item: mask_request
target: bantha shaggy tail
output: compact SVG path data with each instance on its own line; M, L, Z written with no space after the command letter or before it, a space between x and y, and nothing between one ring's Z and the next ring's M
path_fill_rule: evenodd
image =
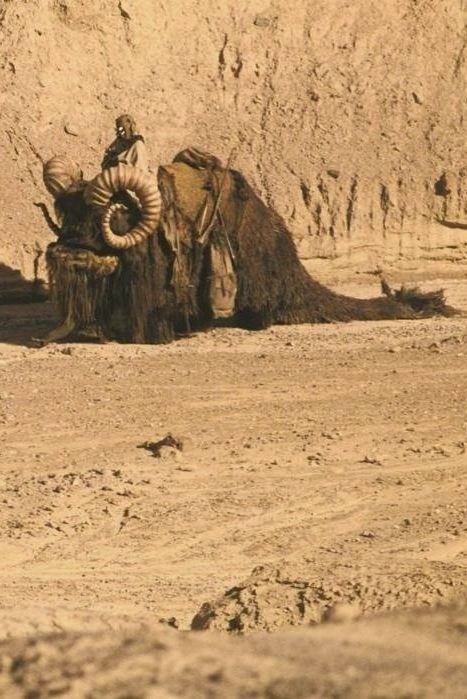
M415 319L436 315L451 316L459 312L447 305L442 290L424 293L417 288L402 288L395 292L383 281L383 296L369 299L355 298L336 293L313 279L300 262L292 236L281 217L269 207L265 205L238 172L234 174L240 182L243 194L247 198L238 228L231 231L231 241L235 250L238 281L238 291L236 305L239 318L255 327L266 327L273 323L281 324L331 322L358 320Z

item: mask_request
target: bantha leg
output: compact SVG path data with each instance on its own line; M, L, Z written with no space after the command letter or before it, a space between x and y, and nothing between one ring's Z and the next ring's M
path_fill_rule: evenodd
M76 326L76 322L72 318L68 317L62 324L52 330L43 338L32 338L34 343L41 347L45 346L50 343L66 338L74 330Z

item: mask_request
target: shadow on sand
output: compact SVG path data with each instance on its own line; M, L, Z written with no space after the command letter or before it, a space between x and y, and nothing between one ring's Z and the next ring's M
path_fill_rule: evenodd
M34 346L32 338L44 336L57 322L53 305L47 301L47 292L44 282L37 278L32 281L25 279L20 271L14 269L0 262L0 343L28 346Z
M33 303L47 301L47 290L44 281L37 277L32 281L24 278L20 271L12 268L5 264L0 262L0 305L7 304Z
M26 347L34 347L38 345L33 338L42 338L53 328L58 324L56 311L52 303L48 302L42 303L27 303L7 305L0 305L0 344L4 343L15 345L20 345Z

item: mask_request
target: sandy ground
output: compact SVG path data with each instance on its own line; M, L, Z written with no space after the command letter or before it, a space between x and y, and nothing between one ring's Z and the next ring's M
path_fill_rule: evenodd
M0 634L3 639L60 631L120 630L128 634L152 624L249 632L317 622L335 614L351 619L406 607L434 607L467 597L467 318L277 327L260 333L224 328L180 340L168 346L141 346L66 344L37 349L28 346L28 337L41 334L53 323L53 309L41 305L0 308ZM170 434L183 442L183 450L164 447L159 458L140 446ZM445 282L449 303L467 309L467 283ZM338 290L364 296L376 290L348 285Z

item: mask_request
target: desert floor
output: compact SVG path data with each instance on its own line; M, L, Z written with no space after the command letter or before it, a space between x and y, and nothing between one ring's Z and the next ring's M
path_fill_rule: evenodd
M337 325L274 327L261 333L224 328L182 339L166 347L58 343L39 350L30 346L29 337L43 334L53 323L53 308L41 305L0 307L0 631L2 641L0 657L45 632L114 632L105 643L117 643L118 634L135 634L141 642L141 627L154 639L166 633L169 647L178 635L187 657L213 637L218 650L235 643L235 653L265 651L276 637L291 639L281 647L297 663L299 637L285 627L302 625L318 648L325 642L335 649L343 640L339 624L308 625L331 618L353 628L368 623L379 642L394 639L389 611L409 607L441 609L467 596L467 317ZM216 689L166 687L140 696L281 696L403 696L382 678L388 694L366 693L337 665L335 687L295 685L262 693L260 680L237 694L217 677ZM5 696L27 696L24 676L0 662ZM452 280L441 283L451 304L467 310L467 283ZM183 443L182 449L163 447L158 458L142 445L170 435ZM462 696L462 682L452 668L443 679L446 696ZM364 296L378 294L376 282L372 287L347 284L338 291ZM426 647L430 664L440 658L438 630ZM463 613L463 663L463 681L467 682L467 613ZM89 696L68 680L55 694ZM436 696L434 687L413 684L414 696ZM122 696L112 684L96 690L93 696ZM217 630L214 634L176 633L191 628ZM406 660L395 661L391 677L396 676ZM418 636L411 626L409 644L414 649ZM260 645L256 631L272 631ZM43 697L54 687L42 678ZM247 637L230 639L228 632L242 631ZM435 280L423 288L440 286Z

